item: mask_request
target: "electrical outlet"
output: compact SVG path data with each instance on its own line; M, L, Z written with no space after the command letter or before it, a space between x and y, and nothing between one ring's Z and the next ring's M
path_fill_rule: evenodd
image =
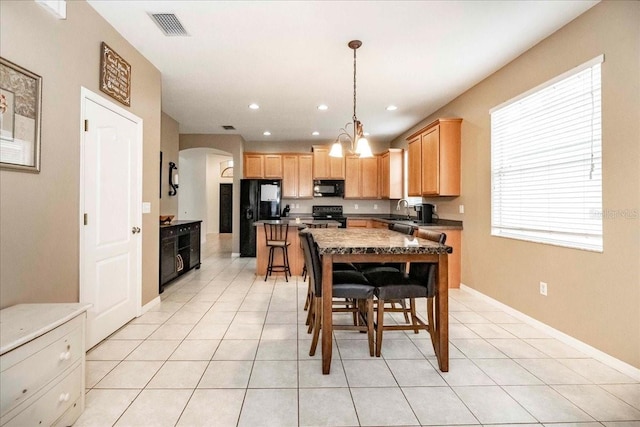
M376 204L374 204L373 209L376 210L378 209L378 205Z
M460 214L464 214L464 205L460 204L462 205L459 205L459 212Z
M436 213L437 213L437 205L433 204L433 212Z
M354 209L358 210L359 208L358 204L355 204L354 207Z
M546 282L541 282L543 281L539 282L540 292L541 295L546 296L547 296L547 294L548 286Z

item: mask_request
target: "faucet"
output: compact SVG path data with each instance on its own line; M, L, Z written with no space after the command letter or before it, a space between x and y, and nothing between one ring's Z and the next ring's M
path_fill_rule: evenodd
M408 220L410 218L409 207L409 201L404 198L399 200L397 205L396 210L400 210L401 206L403 203L404 201L404 205L406 210L406 216Z

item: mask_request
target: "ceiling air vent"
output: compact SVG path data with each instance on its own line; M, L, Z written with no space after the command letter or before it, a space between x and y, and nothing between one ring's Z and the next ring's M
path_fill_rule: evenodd
M160 13L158 14L150 14L151 17L158 26L166 36L189 36L185 29L178 19L175 14Z
M230 125L222 125L223 129L228 130L236 130L234 126Z

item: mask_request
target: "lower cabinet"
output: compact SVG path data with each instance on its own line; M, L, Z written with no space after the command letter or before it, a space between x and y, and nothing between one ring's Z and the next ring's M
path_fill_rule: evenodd
M16 426L71 426L84 410L85 384L85 312L90 305L77 303L68 304L23 304L9 307L0 311L3 352L0 356L0 391L1 410L0 423L3 427Z
M162 293L165 284L194 268L198 269L201 263L200 260L201 241L200 237L201 229L201 221L177 221L168 225L161 225L160 230L160 253L159 292Z

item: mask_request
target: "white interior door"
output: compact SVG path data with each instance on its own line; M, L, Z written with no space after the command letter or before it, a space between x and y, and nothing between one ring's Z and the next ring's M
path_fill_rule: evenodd
M82 109L85 128L82 133L81 222L80 301L93 304L87 316L87 349L92 347L136 316L139 310L141 295L141 200L142 184L141 180L142 120L83 88Z

